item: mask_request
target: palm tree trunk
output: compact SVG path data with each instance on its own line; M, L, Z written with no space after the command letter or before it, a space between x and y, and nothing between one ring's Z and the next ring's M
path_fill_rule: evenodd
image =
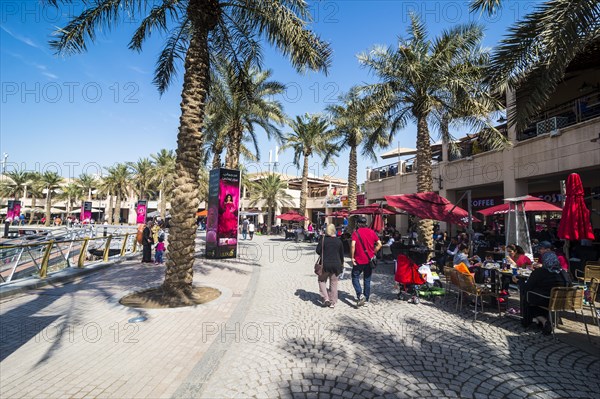
M418 117L417 130L417 154L416 158L417 180L417 192L424 192L433 191L432 166L430 139L426 117L426 115L422 115ZM433 250L433 221L429 219L420 219L417 223L418 240L429 248Z
M35 213L35 212L32 211L35 209L36 203L36 197L34 196L32 196L32 202L31 207L32 209L31 216L30 216L28 224L31 225L33 221Z
M221 159L221 154L223 149L223 145L220 141L215 145L214 149L214 153L212 163L212 169L217 169L221 167L222 160Z
M200 155L203 143L204 113L208 86L209 68L208 34L217 24L218 0L210 0L209 2L189 1L186 15L191 19L193 35L186 55L184 81L182 93L181 112L176 163L176 176L172 198L169 249L163 286L165 292L175 296L184 295L188 297L192 295L193 270L196 232L195 213L199 204L199 183Z
M50 191L49 187L47 192L46 199L46 209L45 218L46 216L45 226L49 226L50 224L51 211L50 213L51 205L51 200Z
M351 143L350 150L349 160L348 183L348 209L349 211L357 209L357 146ZM355 218L349 216L348 221L348 230L350 231L354 230L355 226Z
M115 196L115 204L113 212L113 221L118 224L120 223L120 219L121 201L121 195L120 193L116 195Z
M109 194L107 194L108 210L105 215L106 218L107 216L108 223L111 224L113 223L113 206L112 197L109 192Z
M308 193L308 180L309 162L308 155L304 155L304 162L302 176L301 192L300 199L300 215L305 216L306 212L307 199ZM306 226L306 221L305 224Z
M267 226L267 230L266 228L267 234L268 235L270 235L271 231L272 222L273 214L273 207L269 205L268 207Z
M235 126L230 133L230 138L227 150L225 165L226 168L231 169L238 169L239 165L239 161L240 151L242 141L243 133L243 129L239 126Z
M90 188L92 187L88 188L88 199L86 200L91 201L92 201L92 188Z
M159 204L160 210L160 214L162 219L165 220L166 218L166 206L167 200L163 190L161 188L160 193L160 206Z

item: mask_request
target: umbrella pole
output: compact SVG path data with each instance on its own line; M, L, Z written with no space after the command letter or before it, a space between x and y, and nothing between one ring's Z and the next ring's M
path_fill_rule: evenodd
M472 215L472 203L471 190L467 191L468 208L468 212L469 218L468 225L469 245L469 256L473 257L473 236Z

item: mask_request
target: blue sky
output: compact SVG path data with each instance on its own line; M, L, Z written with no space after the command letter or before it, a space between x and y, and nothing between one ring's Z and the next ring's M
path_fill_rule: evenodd
M83 7L80 3L64 6L58 11L35 0L3 0L0 4L0 79L2 87L0 109L0 154L8 153L8 167L41 171L56 170L66 177L84 172L97 173L101 168L118 162L133 161L165 148L175 149L178 124L182 69L168 92L161 97L152 83L153 69L164 38L155 33L141 54L126 48L137 21L124 16L119 27L109 32L98 31L96 43L89 43L87 53L66 57L55 56L48 43L54 30L65 25L68 16L78 14ZM453 25L468 21L478 21L486 27L485 47L493 47L513 23L532 11L537 1L508 1L496 16L469 14L467 1L438 1L366 0L310 1L314 17L313 29L333 47L332 66L327 76L312 72L301 76L275 51L265 46L264 67L274 70L273 78L287 85L288 89L280 99L290 117L301 114L321 112L354 85L375 80L367 71L359 66L356 56L377 44L394 45L399 35L404 37L409 21L409 11L420 13L432 36ZM337 166L326 169L316 166L319 160L315 159L312 174L332 174L340 178L347 178L348 150L338 158ZM408 126L396 139L392 146L415 147L415 126ZM289 152L279 155L280 169L290 174L299 173L290 164L293 155ZM389 160L380 160L376 163L360 158L359 163L359 182L364 181L365 167L387 165ZM268 161L270 149L274 150L277 143L261 138L261 163ZM267 168L263 165L250 165L250 169Z

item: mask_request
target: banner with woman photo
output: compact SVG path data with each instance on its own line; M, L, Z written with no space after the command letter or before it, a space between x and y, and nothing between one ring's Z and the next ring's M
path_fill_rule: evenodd
M215 169L210 172L209 181L208 215L207 220L206 253L207 258L228 258L237 256L237 238L238 230L240 191L240 171L227 169Z

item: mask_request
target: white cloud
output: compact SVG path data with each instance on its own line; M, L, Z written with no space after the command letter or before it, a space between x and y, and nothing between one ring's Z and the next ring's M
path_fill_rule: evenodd
M38 49L43 50L43 48L36 43L31 39L27 37L14 33L7 28L1 25L0 24L0 28L10 35L10 36L19 41L25 44Z

